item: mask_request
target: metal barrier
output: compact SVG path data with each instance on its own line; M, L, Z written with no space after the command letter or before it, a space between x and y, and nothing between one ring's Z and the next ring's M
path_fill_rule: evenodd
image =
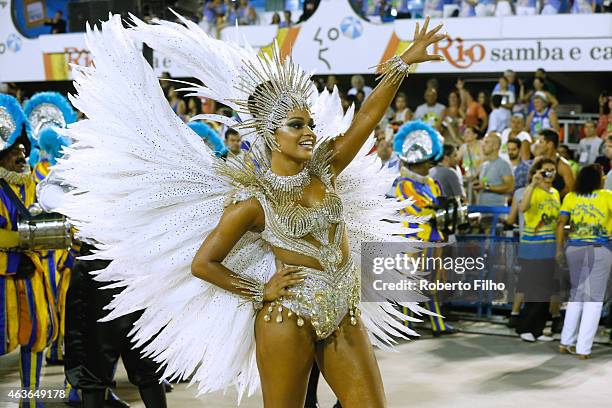
M592 120L597 122L600 115L588 113L581 113L563 117L559 117L558 121L562 131L563 136L563 143L570 145L570 148L575 149L579 141L579 128L583 126L587 121Z
M483 215L491 216L491 225L486 234L471 234L457 235L456 238L458 243L477 242L480 244L480 253L487 257L486 267L479 274L478 279L483 280L493 280L500 269L504 269L515 264L516 253L511 255L512 259L508 262L507 254L502 251L512 246L503 246L499 249L497 244L504 242L517 243L519 238L500 236L498 226L501 216L509 214L509 207L505 206L468 206L469 213L479 213ZM481 318L484 314L489 320L492 316L493 306L493 291L480 289L477 300L473 302L465 301L452 301L447 303L452 305L474 307L476 308L477 317ZM501 257L495 256L501 252L502 265L493 263Z

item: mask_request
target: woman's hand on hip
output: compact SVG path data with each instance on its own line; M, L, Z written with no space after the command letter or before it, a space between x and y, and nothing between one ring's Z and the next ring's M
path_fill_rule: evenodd
M289 266L285 265L280 268L264 286L264 302L273 301L283 296L291 296L290 287L303 282L305 279L306 275L303 271L303 267L297 266Z

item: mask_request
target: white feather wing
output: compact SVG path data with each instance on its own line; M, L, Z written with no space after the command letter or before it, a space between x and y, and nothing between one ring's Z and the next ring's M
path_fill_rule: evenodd
M154 24L148 24L132 16L134 24L130 34L134 38L145 43L158 52L165 56L171 57L174 63L181 66L183 70L202 82L204 86L197 85L185 88L200 96L213 99L225 104L237 111L237 107L233 101L237 99L247 99L249 95L242 94L237 87L242 69L245 63L256 63L256 53L249 47L240 46L236 44L215 39L206 34L198 25L177 15L180 24L162 20L156 20Z
M198 247L220 219L226 197L234 190L229 181L214 172L215 157L205 143L176 116L169 106L153 72L117 17L102 24L102 31L88 30L87 41L95 66L74 68L76 94L71 101L89 118L70 126L66 132L75 142L54 171L69 185L75 187L62 211L70 218L83 237L92 238L101 243L101 251L93 257L113 260L109 267L99 272L96 280L118 282L114 285L126 287L109 306L108 320L138 310L145 310L133 329L134 340L139 344L146 344L145 351L165 366L164 377L186 377L192 375L201 393L236 386L240 396L244 391L254 392L259 383L254 357L254 317L251 305L240 305L241 298L191 276L190 266ZM266 280L275 265L269 248L256 234L246 234L224 263L236 272Z

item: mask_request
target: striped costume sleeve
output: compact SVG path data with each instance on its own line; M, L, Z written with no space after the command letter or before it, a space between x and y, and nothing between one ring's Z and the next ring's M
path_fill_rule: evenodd
M411 183L405 180L401 180L397 182L395 194L398 199L404 200L413 199L416 195L414 191L411 186ZM420 215L421 209L414 203L410 205L405 207L401 211L401 213L412 215Z

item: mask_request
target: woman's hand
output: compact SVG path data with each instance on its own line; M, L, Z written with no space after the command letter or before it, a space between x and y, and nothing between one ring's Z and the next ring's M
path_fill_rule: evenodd
M562 266L565 264L565 259L564 254L562 250L558 250L557 249L555 258L557 263L558 264Z
M264 301L267 302L273 301L283 296L290 296L291 292L287 289L294 285L301 283L305 280L306 274L301 270L304 268L297 266L284 266L280 268L264 286Z
M479 181L475 181L472 186L475 191L479 191L484 190L485 187L484 184Z
M543 180L543 170L538 170L534 175L532 179L532 183L534 186L538 186Z
M421 31L418 23L416 23L414 38L411 45L401 56L403 61L408 64L413 64L430 61L441 61L445 60L442 56L435 54L432 55L427 53L427 47L447 37L446 34L437 34L438 32L444 25L440 24L429 32L427 31L429 22L429 17L427 17Z

